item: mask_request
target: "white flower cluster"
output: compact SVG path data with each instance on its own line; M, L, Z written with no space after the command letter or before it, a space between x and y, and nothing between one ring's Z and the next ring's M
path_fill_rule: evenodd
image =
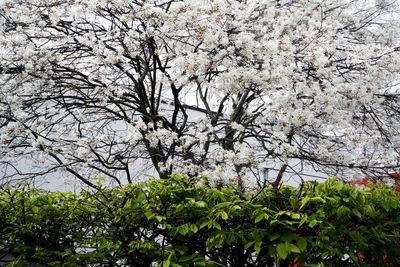
M223 0L140 1L78 0L66 1L50 0L2 0L0 6L0 158L18 158L26 148L33 157L38 150L48 156L55 168L68 166L77 172L104 175L116 181L129 179L135 162L149 162L163 175L171 171L197 175L204 174L217 177L216 183L239 182L247 187L254 181L250 173L272 162L278 168L292 164L292 160L306 161L336 171L341 167L398 169L400 155L392 143L400 135L399 92L392 88L400 74L399 39L399 24L394 22L399 10L396 2L368 0L229 1ZM364 146L369 143L379 144L380 149L371 154L365 155Z

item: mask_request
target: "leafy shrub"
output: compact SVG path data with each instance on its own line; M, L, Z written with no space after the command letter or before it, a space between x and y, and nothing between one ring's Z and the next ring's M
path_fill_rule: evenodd
M0 245L16 258L10 263L20 266L122 266L173 266L288 266L298 264L336 266L400 264L400 226L400 199L399 194L383 184L368 191L356 189L333 179L321 184L314 182L307 183L301 190L288 186L282 186L278 192L268 187L252 194L244 194L235 187L218 189L206 187L207 178L191 179L177 175L167 180L151 180L145 183L110 189L104 188L96 192L83 191L79 194L65 193L52 193L39 189L32 189L26 185L6 186L0 192Z

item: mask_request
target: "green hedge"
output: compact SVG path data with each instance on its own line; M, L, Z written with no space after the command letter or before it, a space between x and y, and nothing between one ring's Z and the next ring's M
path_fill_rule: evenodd
M14 256L13 266L158 266L229 266L289 266L295 263L305 263L309 266L359 266L396 265L400 263L400 198L398 193L382 185L369 191L359 190L332 179L322 184L314 182L308 183L300 190L285 185L277 192L269 188L250 194L244 194L235 187L216 189L198 185L199 180L176 175L168 180L151 180L146 183L111 189L103 189L97 192L83 191L78 195L70 193L52 193L39 189L32 189L24 185L3 187L0 193L0 247Z

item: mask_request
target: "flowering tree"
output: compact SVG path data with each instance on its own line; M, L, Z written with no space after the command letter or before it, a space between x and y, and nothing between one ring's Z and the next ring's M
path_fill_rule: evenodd
M8 176L28 174L37 175L63 170L93 187L91 177L102 176L118 183L134 182L142 167L154 168L161 179L174 172L184 173L190 176L202 174L219 178L212 183L232 181L245 188L266 166L277 165L278 173L266 181L275 186L280 185L284 173L292 168L291 162L302 162L331 174L348 169L368 172L385 171L399 168L399 151L395 144L400 128L399 92L394 89L399 75L398 23L391 22L396 18L397 5L393 1L305 0L292 1L227 0L113 0L90 1L86 0L2 0L0 4L1 28L0 84L0 158ZM37 162L37 168L25 174L18 167L18 161L24 157ZM363 144L379 145L379 149L365 155Z

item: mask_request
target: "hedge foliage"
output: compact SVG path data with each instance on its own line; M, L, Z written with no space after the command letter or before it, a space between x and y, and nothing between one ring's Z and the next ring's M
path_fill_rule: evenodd
M333 179L321 184L314 182L307 183L301 190L288 186L282 186L279 192L268 188L247 196L235 187L215 189L198 183L207 184L206 178L190 180L177 174L168 180L151 180L146 183L110 189L105 188L97 192L83 191L79 194L65 193L52 193L23 185L5 186L0 193L0 248L16 257L10 265L19 266L241 266L300 266L303 262L310 266L369 266L396 265L400 263L400 198L398 193L382 185L368 191L356 189Z

